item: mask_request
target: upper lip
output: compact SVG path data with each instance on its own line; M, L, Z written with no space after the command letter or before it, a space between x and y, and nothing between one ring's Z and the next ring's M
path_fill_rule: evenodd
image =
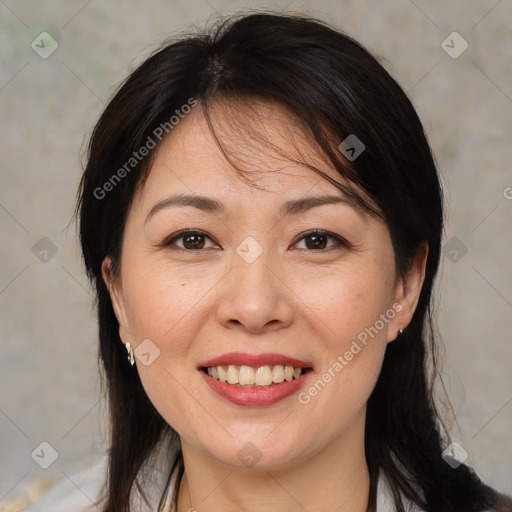
M307 361L300 360L286 355L275 353L269 353L253 354L238 352L234 352L230 353L227 353L198 364L198 368L203 368L229 365L259 367L266 365L285 365L303 368L312 368L312 363Z

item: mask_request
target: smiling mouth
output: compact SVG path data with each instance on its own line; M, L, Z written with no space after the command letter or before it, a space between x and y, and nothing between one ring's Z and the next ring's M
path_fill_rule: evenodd
M200 369L214 380L230 384L236 387L245 388L266 388L271 387L298 379L306 373L313 370L309 367L296 367L288 365L267 365L256 367L247 366L243 365L239 366L235 365L218 365L220 366L204 367Z

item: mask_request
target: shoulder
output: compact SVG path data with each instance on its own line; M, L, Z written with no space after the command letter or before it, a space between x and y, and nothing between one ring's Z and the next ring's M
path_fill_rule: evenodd
M96 505L103 496L107 479L108 457L106 453L94 463L85 469L64 475L52 488L44 494L42 499L37 503L28 507L24 512L100 512L101 508ZM142 497L134 485L130 499L133 509L143 512L149 512L157 509L160 498L167 491L170 500L176 492L176 474L170 479L171 469L175 468L181 450L179 443L170 443L170 439L164 437L147 459L136 477L144 487L146 496ZM145 497L149 499L149 503L145 501ZM171 485L167 486L169 479Z
M37 503L28 507L25 512L98 512L99 508L95 505L100 498L106 478L107 456L105 455L93 464L85 469L66 474L52 487L46 492L41 500Z
M469 510L481 512L512 512L512 497L499 493L494 489L484 484L478 479L473 481L473 485L471 490L466 486L466 491L464 497L460 488L456 489L457 492L452 492L450 496L450 502L444 500L442 505L435 510L444 511L448 510L453 511ZM379 477L377 491L377 501L376 512L396 512L392 491L387 476L382 472ZM403 504L405 512L426 512L422 508L408 500L402 495ZM463 467L468 471L476 477L476 473L469 467ZM424 495L417 486L418 493L422 496Z

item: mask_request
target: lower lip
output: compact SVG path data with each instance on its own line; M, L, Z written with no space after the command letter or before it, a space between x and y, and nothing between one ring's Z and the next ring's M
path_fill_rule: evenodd
M221 397L236 405L252 407L262 407L272 405L280 401L297 392L303 386L311 371L307 372L298 378L291 381L286 381L282 383L263 388L253 388L237 387L228 383L219 381L209 376L204 371L199 370L208 385L215 392Z

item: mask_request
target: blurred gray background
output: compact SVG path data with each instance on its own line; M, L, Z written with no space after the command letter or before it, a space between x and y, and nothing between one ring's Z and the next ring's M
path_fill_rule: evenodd
M453 436L469 454L468 461L486 482L512 494L512 270L512 174L511 170L512 98L512 0L385 0L336 0L252 2L209 0L100 2L75 0L27 2L0 0L0 234L0 511L30 491L35 483L65 477L103 452L105 406L101 400L96 358L96 328L92 296L82 268L74 227L66 229L72 213L85 144L94 124L119 82L166 37L204 24L210 17L250 9L286 9L318 16L349 33L387 61L386 67L409 93L421 117L440 166L446 194L447 220L443 262L437 290L439 327L445 343L443 378L450 394L460 430L454 425ZM47 469L40 467L57 456Z

